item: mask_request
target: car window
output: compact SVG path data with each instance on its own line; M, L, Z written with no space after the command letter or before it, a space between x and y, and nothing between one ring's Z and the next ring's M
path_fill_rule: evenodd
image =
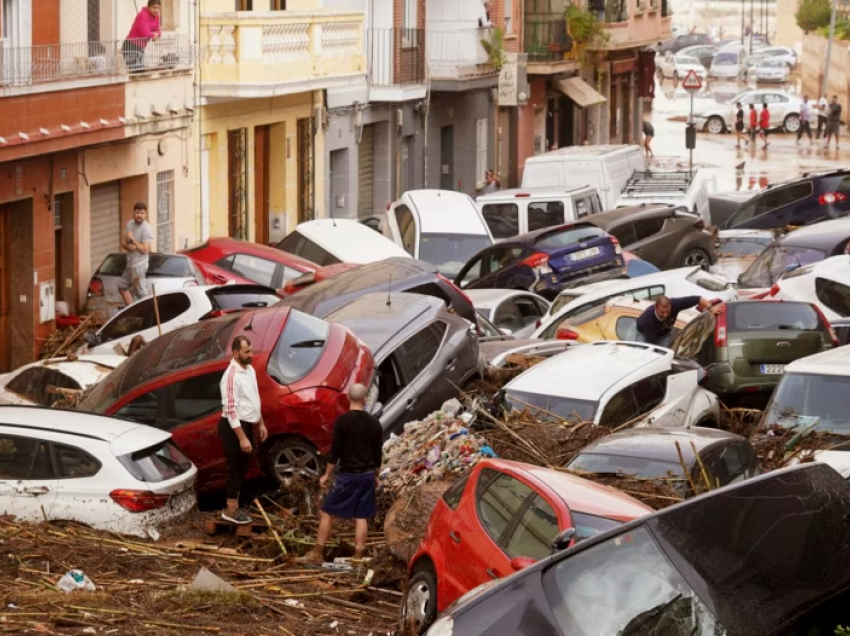
M21 372L13 378L6 384L5 389L27 399L36 404L43 406L51 406L56 402L65 398L60 392L52 393L48 387L77 390L83 389L78 382L61 371L45 366L35 366Z
M500 329L504 328L512 331L516 331L524 327L523 321L518 308L513 299L508 299L499 305L494 314L493 323Z
M267 370L271 378L281 385L288 385L304 378L318 363L326 347L330 329L329 323L299 311L292 309L277 343L268 360Z
M665 294L666 287L663 284L650 287L644 288L634 290L626 295L630 296L636 300L653 300Z
M484 258L482 275L486 275L498 271L515 263L523 253L522 247L496 247L490 250Z
M259 284L272 287L275 280L275 272L277 267L277 263L261 258L245 254L235 254L230 265L230 269L235 273L247 279Z
M99 461L84 451L78 448L54 443L52 446L58 472L57 477L60 479L71 479L92 477L99 472L101 465Z
M615 237L624 248L631 245L637 241L634 223L625 223L608 229L608 233Z
M807 303L801 302L763 302L755 301L734 303L727 306L727 323L729 333L734 332L768 330L814 330L822 328L819 316L813 307Z
M254 289L229 285L224 285L216 289L206 292L209 297L213 310L262 308L274 305L281 300L277 295L261 288Z
M825 306L839 315L843 317L850 317L850 287L829 279L816 277L815 282L816 295L818 300Z
M799 268L825 259L828 255L823 251L812 248L774 245L764 250L741 276L739 286L746 288L770 287L791 268Z
M156 298L156 304L159 314L160 323L165 323L175 319L182 314L189 310L191 306L191 302L189 298L185 293L176 293L164 294Z
M648 218L635 221L634 226L637 241L643 240L652 236L661 231L664 222L662 218L657 217L653 218Z
M138 302L125 309L111 319L103 328L99 334L99 339L101 343L111 342L153 327L156 325L155 313L153 303L153 298L149 297Z
M463 493L471 475L471 471L469 471L454 482L445 492L442 497L443 500L450 509L456 510L460 502Z
M688 358L696 359L707 340L713 339L714 333L714 322L710 319L713 314L707 313L700 316L687 325L671 344L671 347L677 355Z
M698 269L686 277L686 280L703 289L716 292L724 291L728 285L726 280L711 274L701 269Z
M507 238L519 235L519 209L517 205L513 203L495 203L493 204L485 204L482 208L482 214L492 234L494 239Z
M137 480L151 483L167 481L175 478L191 470L193 465L186 455L172 442L167 440L156 445L117 457L119 461Z
M361 219L360 223L380 233L381 233L381 220L377 218L368 218L366 219Z
M813 191L812 181L804 181L795 184L773 188L765 192L746 203L729 219L728 226L732 227L806 198L812 195Z
M408 289L407 288L406 293L425 295L440 299L445 303L448 309L453 309L453 304L452 299L446 291L437 283L427 283Z
M513 301L517 308L520 316L523 327L535 322L546 312L546 307L536 299L531 297L514 297Z
M506 551L510 558L526 557L538 560L548 557L551 553L551 545L558 533L558 524L556 512L543 497L536 495L521 516L516 527L507 542Z
M464 287L477 280L482 276L482 266L484 259L488 257L489 253L489 250L475 259L465 267L465 270L457 280L460 287Z
M564 224L565 220L564 212L565 210L563 202L559 201L540 202L529 203L527 210L528 232L543 229L554 226Z
M545 234L537 239L535 246L542 249L558 249L567 247L571 247L581 241L608 236L607 232L595 226L587 225L578 225L556 230Z
M550 315L555 315L559 310L579 297L579 294L573 294L563 292L557 296L549 310Z
M395 208L395 214L400 233L403 248L412 256L415 254L416 233L416 229L413 215L405 205L400 205Z
M615 394L605 406L600 419L599 425L613 428L625 424L638 415L638 409L633 392L632 387L629 386Z
M615 332L618 339L624 341L635 341L637 337L637 328L636 326L637 318L629 316L622 316L617 319L615 327Z
M171 430L181 425L195 421L221 410L222 402L220 387L222 372L217 371L184 379L161 387L138 397L120 409L117 415L164 430Z
M588 198L577 198L573 200L575 214L576 218L580 219L586 216L591 213L591 211Z
M723 486L745 480L750 476L749 458L744 455L740 446L730 444L711 452L702 460L709 475L709 479L713 479L718 482L711 487Z
M340 263L341 261L325 249L296 231L291 235L298 238L294 241L290 241L290 236L283 240L288 242L284 249L295 255L299 256L321 266L325 266ZM270 286L268 282L252 279L256 282Z
M55 478L53 466L48 449L47 442L32 438L0 434L0 479L7 480L43 480Z
M639 414L644 414L650 412L661 404L664 400L666 393L668 373L660 373L642 379L635 383L632 387L637 403Z
M436 321L416 333L399 346L395 358L401 372L405 384L409 384L431 363L438 353L448 326L443 321Z
M617 520L570 510L572 524L576 531L574 538L575 544L617 527L623 523Z
M172 277L176 278L193 277L194 273L189 259L181 255L155 254L149 254L149 263L146 275L148 278L155 277Z
M490 469L483 469L480 475L476 494L478 515L482 526L495 543L499 543L512 520L517 513L534 493L529 486L507 474Z

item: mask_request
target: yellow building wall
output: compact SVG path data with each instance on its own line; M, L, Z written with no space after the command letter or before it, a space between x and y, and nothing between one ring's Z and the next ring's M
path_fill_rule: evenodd
M803 32L797 24L795 15L798 7L798 0L777 0L776 12L777 20L776 45L794 48L798 53L801 53Z

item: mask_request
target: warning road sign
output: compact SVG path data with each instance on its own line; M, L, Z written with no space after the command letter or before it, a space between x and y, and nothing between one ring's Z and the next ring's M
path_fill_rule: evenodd
M682 83L682 87L687 90L692 91L699 91L702 87L702 81L699 77L694 70L690 70L686 76Z

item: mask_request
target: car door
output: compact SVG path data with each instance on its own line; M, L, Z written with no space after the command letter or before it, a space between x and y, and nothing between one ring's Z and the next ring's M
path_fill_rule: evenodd
M156 318L153 303L153 297L148 297L137 302L112 317L97 333L97 344L88 348L91 353L108 354L115 353L114 348L119 344L126 347L135 335L140 335L147 341L152 340L158 333L156 329Z
M788 225L804 225L823 215L816 206L802 205L813 193L813 186L810 180L772 188L744 206L729 220L735 222L734 228L774 229L783 228ZM745 220L748 215L749 219Z
M13 514L19 522L42 522L45 513L51 518L53 505L56 501L58 485L47 441L32 437L7 433L0 433L0 512Z
M56 469L57 485L57 495L52 513L53 518L71 521L85 522L90 520L108 523L115 511L109 506L104 506L103 497L113 488L107 476L100 474L103 469L100 460L81 447L51 442L50 449Z

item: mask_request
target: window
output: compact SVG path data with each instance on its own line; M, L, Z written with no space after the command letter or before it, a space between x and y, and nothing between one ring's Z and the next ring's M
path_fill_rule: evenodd
M614 528L622 524L622 522L616 520L574 511L571 511L571 520L576 532L574 536L575 542L578 543Z
M521 330L524 325L518 309L512 300L508 300L499 305L494 315L493 323L502 330L502 328L514 331Z
M595 226L587 225L579 225L568 228L556 230L541 237L536 242L535 247L542 249L558 249L566 247L571 247L582 241L609 236L605 231Z
M490 469L483 469L480 475L476 494L478 515L482 525L494 542L499 543L509 524L516 514L534 493L531 488L522 482L506 474Z
M711 291L718 292L726 290L728 285L726 281L699 268L685 279L703 289Z
M654 217L656 218L648 218L635 221L634 226L637 242L648 238L660 232L663 226L664 222L662 218Z
M665 286L661 285L647 288L636 289L627 295L632 297L635 300L654 300L665 293ZM606 301L611 298L610 297L605 299Z
M816 431L846 436L850 435L850 411L846 406L847 396L850 391L850 375L825 375L802 373L786 373L781 379L766 410L764 421L766 425L802 429L813 426Z
M551 553L551 545L558 533L558 526L557 515L551 506L541 496L536 495L522 515L506 546L506 552L511 558L526 557L538 560L548 557Z
M48 392L48 388L52 387L77 390L82 388L75 380L56 369L44 366L36 366L24 370L10 380L5 386L6 390L25 398L36 404L43 406L51 406L57 401L63 398L62 394Z
M485 178L485 174L488 168L488 118L479 118L476 123L476 181L483 181Z
M160 18L161 27L163 31L173 31L179 29L179 9L180 3L176 0L162 0Z
M609 234L615 237L624 248L635 243L637 239L635 231L635 227L633 223L626 223L609 229L608 230Z
M419 258L424 261L437 266L439 273L450 278L454 278L473 255L492 244L488 236L480 235L473 235L449 233L421 233L420 238L420 245Z
M713 451L702 459L710 480L717 480L719 487L747 479L752 476L750 468L748 455L740 444L729 444L718 450ZM704 479L697 467L694 472L695 483L704 485Z
M268 287L274 286L277 263L261 258L245 254L235 254L232 258L229 269L242 277Z
M282 333L268 361L267 368L268 373L278 384L287 385L304 378L317 364L325 349L331 326L325 321L293 309L290 313Z
M155 302L159 315L160 323L165 323L173 320L191 308L191 302L186 294L177 292L160 296L155 299L151 298L151 305Z
M850 287L829 279L816 277L815 282L816 295L819 301L829 309L844 317L850 317Z
M7 480L42 480L55 478L53 466L46 442L35 439L8 435L0 435L0 479Z
M771 189L758 196L753 200L743 205L730 219L727 223L727 227L733 227L757 217L811 196L813 192L812 182L805 181L795 184Z
M165 441L154 446L125 455L119 456L118 459L125 468L138 480L148 482L160 482L173 479L191 470L193 464L178 447L172 441Z
M438 321L426 327L406 340L397 350L396 361L400 368L403 380L407 385L422 373L433 360L439 350L447 329L446 323Z
M157 252L172 252L174 248L174 171L170 170L157 173ZM164 4L171 4L168 0Z
M415 253L416 241L416 230L415 221L413 215L405 205L399 205L395 210L395 214L401 237L403 247L412 257Z
M550 202L537 202L529 204L527 213L528 217L528 230L533 231L564 224L565 223L564 214L565 209L562 201L552 201Z
M101 343L111 342L153 327L156 323L152 297L143 300L129 307L111 319L103 328L99 334L99 339Z
M761 302L755 301L735 303L727 305L727 314L728 332L772 330L816 330L824 328L814 308L807 303L799 302Z
M600 425L613 428L627 423L638 415L638 409L631 386L616 393L606 405L600 419Z
M825 252L817 249L800 247L776 245L767 248L762 252L739 279L739 288L770 287L791 268L798 268L821 261L827 256Z
M507 238L519 235L519 210L517 205L512 203L502 203L498 204L485 204L482 209L482 213L494 239Z
M523 323L523 327L535 322L545 314L547 308L541 302L534 298L528 297L517 297L512 300L516 305Z
M418 26L418 17L417 4L418 0L402 0L402 27L405 31L416 29ZM415 43L415 38L410 38L411 42L410 44L406 39L403 46L411 46L414 41Z
M544 420L551 420L554 416L565 420L582 422L592 421L599 403L589 400L532 393L521 391L511 390L505 397L504 405L507 410L530 411L537 417Z
M513 24L512 20L513 8L513 0L504 0L504 33L509 36L513 34Z
M208 291L207 295L210 300L213 310L240 309L262 308L272 306L282 300L276 295L268 293L261 289L256 290L241 288L229 285L225 285L213 291Z
M496 247L488 252L483 260L483 266L482 275L486 275L500 270L508 266L515 264L518 259L522 256L523 252L522 248L518 247Z
M660 373L648 377L638 381L632 387L640 414L644 414L649 412L658 407L664 400L666 394L667 382L667 373Z
M453 483L445 492L442 497L443 500L450 509L456 510L460 502L463 493L471 475L471 471L468 471L467 473Z
M637 337L637 329L636 325L637 319L633 317L626 316L618 317L615 327L615 332L618 339L624 341L635 341Z
M92 477L98 473L101 466L100 462L87 453L77 448L59 444L52 445L58 472L57 478L62 479L72 479Z
M181 425L195 421L219 411L222 407L222 399L220 391L221 372L216 371L175 382L140 396L120 409L117 415L151 426L165 430L171 430Z
M465 271L458 277L458 281L461 288L468 286L471 283L479 279L482 275L482 267L483 261L487 254L475 259L471 264L467 265Z

